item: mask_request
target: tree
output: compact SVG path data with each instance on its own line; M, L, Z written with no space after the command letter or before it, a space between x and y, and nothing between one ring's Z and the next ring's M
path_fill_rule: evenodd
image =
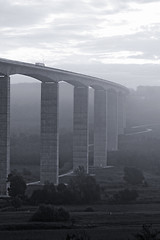
M75 198L74 200L79 203L91 203L96 201L100 199L100 188L98 184L97 183L95 178L85 173L84 167L80 166L79 168L75 170L75 177L73 177L69 184L69 187Z
M56 203L61 204L69 204L73 202L73 195L68 187L68 186L63 183L59 183L57 187L57 198L58 202Z
M49 182L46 182L43 187L44 188L40 189L34 190L30 198L31 205L32 204L36 205L42 203L49 204L53 204L57 203L57 193L56 188L54 184Z
M66 238L64 239L67 240L90 240L90 236L88 236L86 232L79 232L81 233L76 232L72 234L67 234Z
M134 239L137 240L159 240L160 238L160 231L156 229L153 229L152 225L148 224L150 225L145 224L141 227L143 228L138 232L139 233L133 234Z
M7 182L11 183L10 184L10 187L8 189L9 196L14 197L18 197L23 198L25 194L26 187L26 183L22 176L16 172L12 172L8 175Z
M124 170L124 180L129 183L133 185L141 184L144 180L144 176L142 171L136 168L132 167L125 167Z
M137 191L135 190L124 189L124 190L119 191L113 195L111 199L110 198L110 203L119 204L124 204L129 203L135 201L138 197L139 196Z
M79 167L75 172L75 176L73 177L68 185L61 183L57 186L56 185L55 187L53 183L46 183L43 187L42 189L35 190L32 194L30 198L30 203L36 205L41 203L50 204L61 204L82 203L91 203L96 201L100 199L100 188L98 184L96 182L95 178L86 174L83 167Z

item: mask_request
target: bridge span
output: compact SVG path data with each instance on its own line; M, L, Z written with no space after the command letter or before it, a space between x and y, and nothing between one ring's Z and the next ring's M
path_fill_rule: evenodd
M17 74L19 74L31 77L41 81L41 143L40 166L40 181L42 185L47 181L58 184L59 162L59 93L59 82L64 81L74 86L74 94L73 125L73 170L80 166L84 166L85 171L88 172L89 137L88 112L88 93L89 87L94 88L94 167L107 167L107 151L116 151L118 147L118 134L123 134L125 127L125 100L126 96L129 92L127 88L123 86L104 79L94 77L49 67L33 64L10 60L0 58L0 195L6 195L7 189L6 179L10 170L10 76Z

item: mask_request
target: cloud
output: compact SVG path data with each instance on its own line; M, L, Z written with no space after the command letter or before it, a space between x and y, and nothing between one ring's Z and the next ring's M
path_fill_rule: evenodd
M153 65L159 65L160 53L159 47L160 31L160 24L159 15L160 1L148 0L81 0L77 1L73 0L14 0L0 0L1 7L0 12L0 47L1 57L32 62L40 61L44 60L48 65L75 71L79 71L90 74L117 81L128 84L134 85L129 79L134 79L136 68L141 74L136 76L139 80L141 75L143 80L148 79L149 76L153 78L153 68L157 73L157 66L154 69ZM150 69L151 74L146 73L146 69L142 66L146 63L147 69ZM125 70L128 63L129 72ZM158 80L158 74L154 79ZM144 72L140 71L141 66ZM138 80L134 80L137 85ZM112 69L119 69L115 71Z
M17 4L14 4L14 1L12 2L8 0L5 1L1 0L0 2L1 6L0 15L0 26L4 28L6 27L10 28L11 27L15 27L19 28L35 24L38 22L39 22L45 17L46 13L45 12L45 8L44 10L40 7L39 6L25 5L25 6Z

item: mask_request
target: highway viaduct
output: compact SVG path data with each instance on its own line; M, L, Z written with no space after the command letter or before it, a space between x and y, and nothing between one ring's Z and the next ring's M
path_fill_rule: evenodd
M59 166L59 113L59 82L64 81L74 86L73 129L73 169L76 169L79 165L84 166L85 171L88 172L88 157L89 149L88 134L89 130L88 119L88 93L89 87L94 88L94 167L107 167L107 151L116 151L118 144L118 135L123 134L125 126L125 99L128 92L127 88L119 84L114 83L110 81L98 78L76 73L35 64L26 63L22 62L4 59L0 59L0 195L6 195L7 189L6 179L10 171L10 76L12 75L19 74L31 77L41 81L41 142L40 165L40 181L42 185L47 181L58 184Z

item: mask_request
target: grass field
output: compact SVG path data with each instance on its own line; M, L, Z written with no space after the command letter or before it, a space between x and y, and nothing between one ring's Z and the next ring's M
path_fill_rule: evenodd
M34 208L26 207L23 211L5 212L0 212L0 239L15 240L30 240L35 239L39 240L43 239L48 240L52 239L59 240L65 239L66 233L81 232L86 232L90 236L91 240L120 239L127 239L140 229L143 224L153 224L156 228L160 228L160 204L134 204L130 205L94 205L90 206L95 210L89 213L83 211L89 206L65 206L70 212L72 218L74 218L74 225L72 222L62 223L32 223L28 221L35 210Z
M104 189L104 199L100 204L75 206L64 206L70 213L72 219L74 219L74 225L72 221L65 223L32 223L28 221L36 209L35 207L26 206L16 211L5 211L1 208L0 215L0 239L9 240L65 240L66 233L81 232L85 232L90 236L90 240L124 240L133 239L132 234L140 230L143 224L153 224L154 228L160 229L160 176L155 174L150 171L144 172L145 177L149 187L139 186L134 187L139 193L139 198L136 203L121 205L106 204L108 198L116 192L130 186L125 183L123 179L123 168L115 167L96 170L92 170L97 180ZM85 209L92 206L93 212L86 212Z
M5 239L10 240L66 240L66 236L69 232L71 234L76 233L80 234L79 233L83 234L84 232L84 230L66 230L62 229L64 230L41 230L21 231L13 231L12 233L10 232L0 232L0 239L5 240ZM100 229L85 230L85 232L90 238L90 240L113 240L111 239L120 240L129 239L128 236L130 236L130 240L132 235L135 231L135 229L128 229L120 228L116 234L115 229L109 229L107 230L102 228Z

